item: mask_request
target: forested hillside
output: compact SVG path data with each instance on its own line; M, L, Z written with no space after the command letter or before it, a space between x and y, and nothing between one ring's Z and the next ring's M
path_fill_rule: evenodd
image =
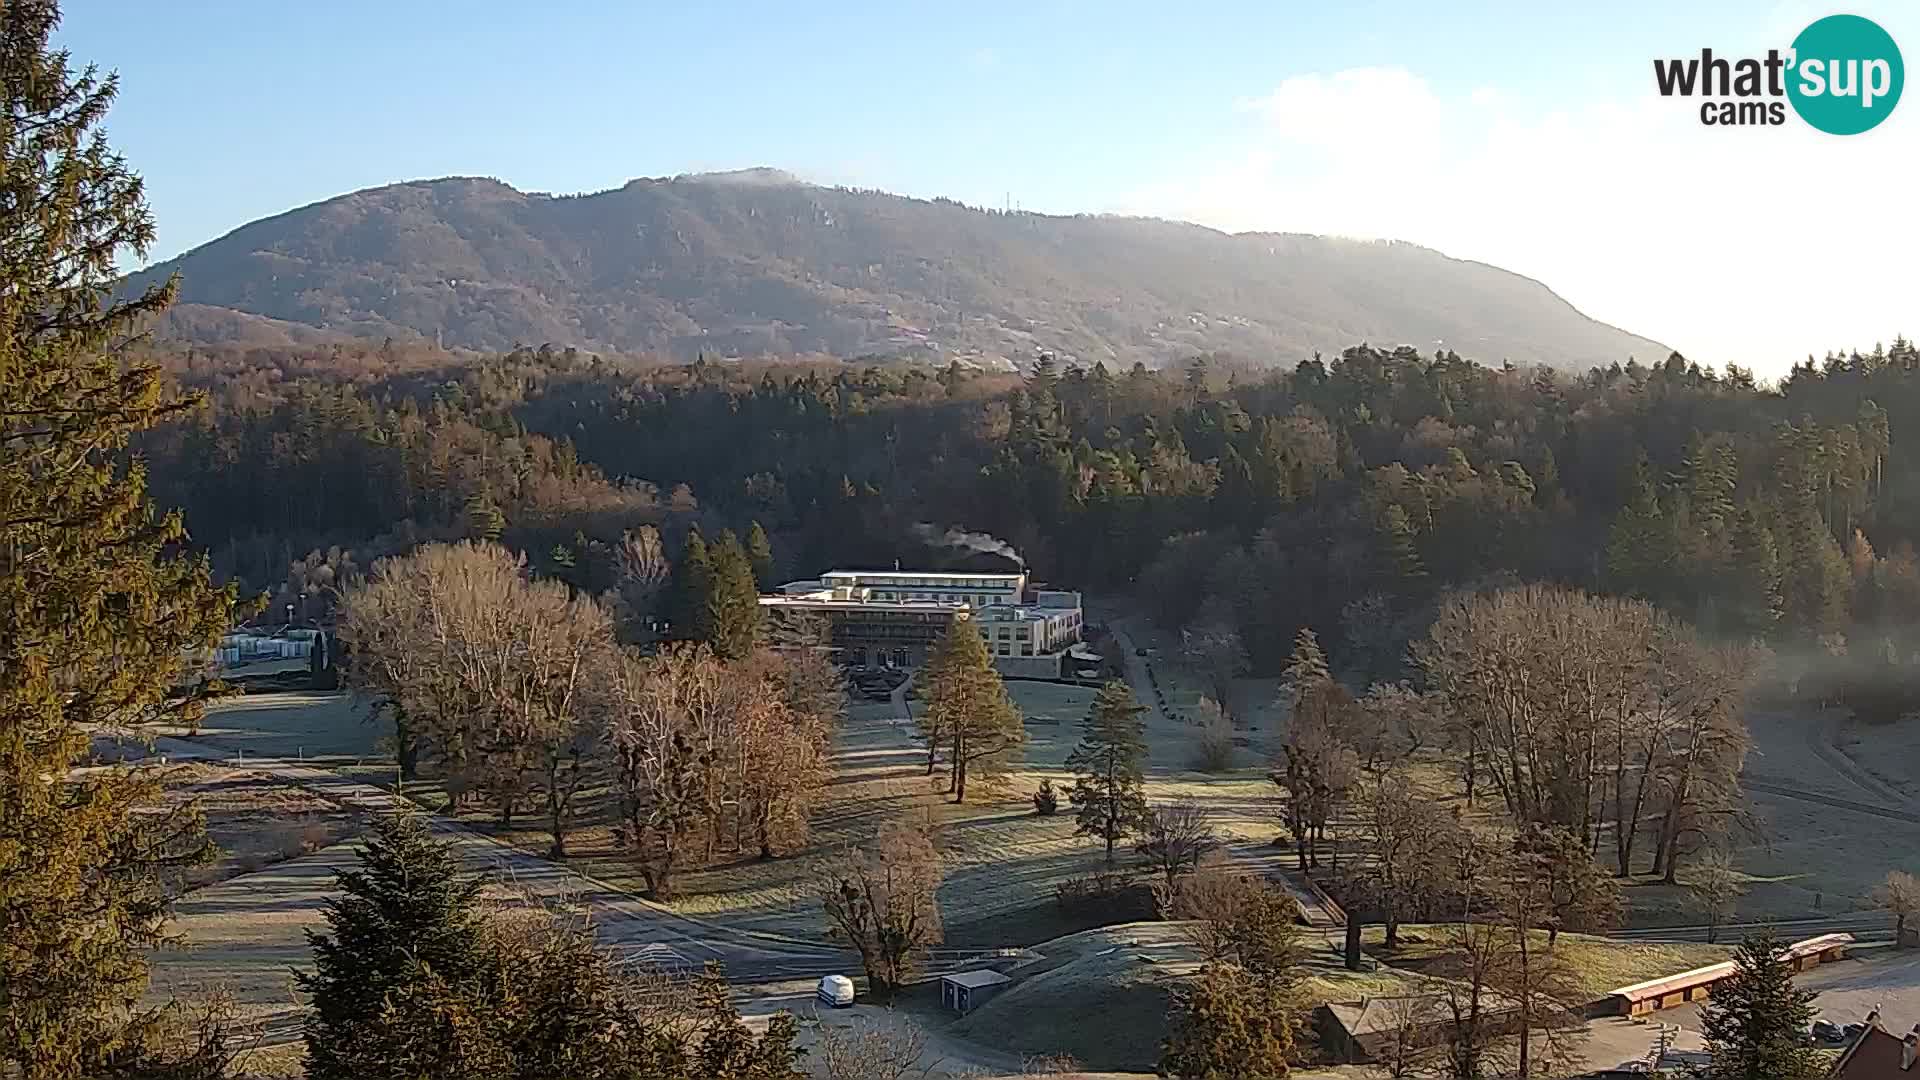
M179 341L289 345L330 336L425 341L492 351L545 343L607 352L680 358L820 355L1025 364L1040 349L1088 363L1164 365L1200 352L1225 351L1287 365L1358 342L1448 348L1485 363L1547 363L1567 370L1667 355L1664 346L1588 319L1538 281L1413 245L1278 234L1229 235L1194 225L1145 219L990 212L952 202L812 186L769 169L742 173L636 180L618 189L573 198L524 193L496 181L461 177L399 184L348 194L247 225L134 278L136 286L181 274L180 298L161 328Z
M1545 369L1488 369L1453 356L1358 348L1287 371L1249 370L1199 358L1178 372L1042 366L1028 378L927 368L821 365L620 365L574 351L527 351L465 359L427 349L201 350L168 359L178 378L210 394L205 406L146 441L157 497L183 507L196 541L253 588L311 588L427 537L496 534L534 556L537 568L597 592L619 586L622 535L652 523L673 557L689 524L769 531L781 575L923 557L921 525L984 531L1012 543L1042 578L1103 593L1138 595L1164 624L1234 635L1253 671L1277 671L1299 626L1316 627L1355 673L1389 677L1446 587L1539 579L1649 598L1711 632L1905 661L1908 625L1920 607L1920 354L1899 340L1892 347L1800 366L1777 388L1673 359L1567 376Z

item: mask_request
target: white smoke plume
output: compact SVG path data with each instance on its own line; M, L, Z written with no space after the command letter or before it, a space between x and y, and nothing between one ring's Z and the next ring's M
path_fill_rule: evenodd
M995 555L1012 560L1016 565L1024 569L1026 565L1024 559L1010 544L989 534L981 532L972 532L952 527L943 528L932 523L920 522L913 527L914 535L930 547Z

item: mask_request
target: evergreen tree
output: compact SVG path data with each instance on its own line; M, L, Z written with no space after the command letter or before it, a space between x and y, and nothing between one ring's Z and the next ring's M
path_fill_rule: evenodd
M1816 1011L1811 1007L1816 993L1793 986L1793 967L1780 958L1780 944L1769 931L1745 939L1735 959L1736 972L1718 986L1701 1011L1703 1035L1712 1059L1703 1080L1808 1080L1825 1075L1826 1069L1819 1052L1806 1045L1806 1033Z
M1810 499L1800 499L1785 511L1782 522L1783 533L1776 534L1780 544L1781 588L1784 621L1792 628L1810 637L1843 631L1853 582L1845 555Z
M1082 723L1082 739L1066 760L1067 769L1077 777L1068 798L1076 808L1076 835L1097 837L1105 842L1107 864L1113 863L1116 842L1130 836L1149 813L1143 790L1143 769L1148 750L1139 716L1144 711L1124 681L1110 680L1103 685Z
M689 530L681 559L674 569L674 602L672 606L672 637L677 640L707 642L711 640L712 630L710 617L714 570L711 554L701 532L696 527Z
M1296 633L1293 652L1286 664L1283 674L1283 691L1290 700L1297 701L1302 695L1331 680L1330 670L1325 653L1318 642L1316 633L1309 627L1302 627Z
M1023 718L1010 699L980 635L970 619L955 619L941 638L926 669L928 702L922 723L924 732L938 733L947 743L955 801L963 803L969 778L981 779L991 786L1003 778L1025 738Z
M1644 454L1640 454L1629 466L1624 483L1627 499L1610 528L1606 550L1607 575L1618 589L1634 595L1656 599L1663 598L1661 590L1671 570L1673 552L1669 523Z
M455 1077L465 1080L798 1080L797 1027L789 1014L775 1015L762 1036L748 1032L730 1001L725 981L712 970L690 987L673 986L675 996L692 992L684 1006L653 999L663 987L634 988L630 974L615 971L585 928L526 911L511 919L489 917L476 903L477 882L460 876L453 851L412 818L383 820L362 852L360 869L338 876L344 895L330 902L328 935L310 934L317 970L296 975L301 989L315 997L307 1025L307 1076L386 1080Z
M1732 529L1732 555L1729 571L1728 594L1724 606L1730 628L1752 636L1764 636L1772 632L1782 616L1783 602L1779 555L1773 532L1755 506L1748 505L1739 511Z
M161 940L168 899L160 871L210 852L198 814L166 806L156 771L118 768L71 773L87 759L90 728L195 720L202 694L174 692L184 655L210 647L229 623L232 592L213 588L205 560L182 554L187 537L178 514L157 512L146 496L144 468L124 454L131 436L190 404L171 395L155 366L128 358L118 346L172 299L173 281L116 299L119 255L145 252L155 235L140 181L98 131L117 90L116 78L72 67L69 55L48 45L60 13L53 2L28 0L0 7L0 305L0 1073L45 1079L100 1075L142 1057L158 1014L132 1009L147 987L149 951Z
M762 591L771 591L777 583L774 579L775 570L774 557L769 538L758 520L751 522L745 545L746 553L749 560L757 587Z
M1215 963L1203 967L1192 983L1177 994L1171 1032L1164 1043L1158 1075L1176 1080L1271 1080L1287 1076L1293 1044L1294 1004L1275 981L1256 977L1234 965Z
M497 542L504 530L506 522L504 515L496 503L485 494L475 494L466 503L467 538L476 541Z
M726 660L741 660L753 651L761 635L761 616L753 569L748 556L731 530L724 530L712 553L705 616L706 638L718 656Z
M805 1051L797 1047L798 1027L792 1015L784 1012L774 1015L763 1033L757 1036L742 1022L725 981L711 973L696 986L695 1005L699 1018L698 1045L692 1056L696 1066L684 1073L688 1080L806 1080L807 1074L796 1068ZM642 1070L641 1076L667 1075Z
M481 882L461 875L451 847L434 839L419 818L400 816L381 820L358 853L360 866L335 876L342 895L328 901L325 913L328 933L306 933L314 955L314 971L295 973L296 986L313 1000L305 1026L308 1080L355 1080L362 1077L389 1076L395 1038L429 1042L456 1034L450 1030L394 1032L393 1017L383 1014L391 1002L405 1002L413 1025L427 1015L443 1017L442 1029L456 1025L458 1009L447 1005L465 1000L487 967L484 922L476 901Z
M1417 588L1425 579L1427 572L1416 547L1414 529L1404 508L1396 504L1388 504L1380 515L1378 530L1382 567L1383 585L1390 590L1403 595Z

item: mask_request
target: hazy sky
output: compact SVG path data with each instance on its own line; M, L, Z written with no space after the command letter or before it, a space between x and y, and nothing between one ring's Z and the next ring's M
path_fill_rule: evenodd
M454 174L495 176L525 190L593 192L642 176L770 164L821 181L1055 212L1126 212L1185 218L1228 230L1265 229L1403 238L1540 278L1584 311L1714 363L1733 361L1773 374L1807 354L1919 334L1920 90L1873 133L1823 136L1791 117L1786 127L1703 128L1693 105L1654 94L1651 60L1701 50L1741 57L1784 47L1811 20L1844 9L1876 19L1920 64L1920 0L1868 0L1843 9L1803 3L1483 3L970 3L867 2L811 4L338 0L328 3L68 1L60 43L123 77L109 136L145 176L161 234L155 258L169 257L252 220L369 185Z

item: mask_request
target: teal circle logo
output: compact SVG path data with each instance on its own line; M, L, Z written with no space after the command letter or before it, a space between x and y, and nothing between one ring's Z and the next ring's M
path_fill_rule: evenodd
M1876 23L1858 15L1842 14L1823 18L1807 26L1793 42L1793 57L1787 88L1790 103L1803 120L1823 132L1840 135L1858 134L1874 128L1890 114L1900 98L1905 78L1901 53L1890 35Z

